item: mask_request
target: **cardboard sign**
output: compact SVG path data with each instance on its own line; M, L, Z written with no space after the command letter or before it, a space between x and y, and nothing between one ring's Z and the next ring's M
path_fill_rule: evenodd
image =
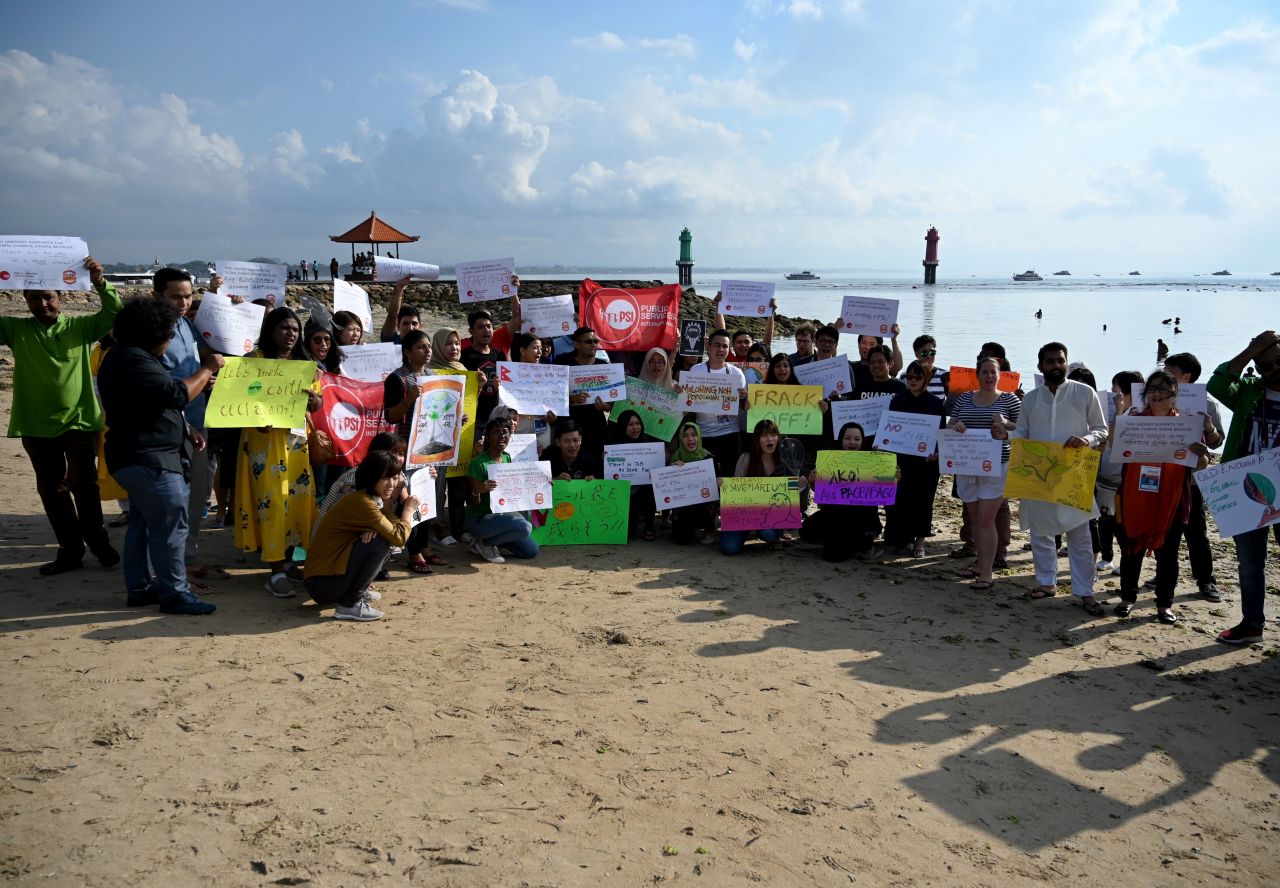
M239 296L249 303L262 298L272 308L285 305L287 266L279 264L258 263L229 260L217 260L215 264L216 272L222 279L222 284L216 294L226 297Z
M497 487L489 493L491 512L496 513L522 512L549 508L554 504L550 461L511 463L490 463L486 465L488 478L497 482Z
M948 388L948 393L954 395L970 391L978 391L980 387L976 368L951 366L949 371ZM997 391L1015 393L1021 384L1021 374L1011 371L1000 371L997 383Z
M869 506L892 505L896 498L896 456L892 453L834 450L820 450L817 454L815 469L815 502L821 505L850 505Z
M707 330L707 322L703 320L690 319L680 321L679 355L701 358L704 353Z
M1194 476L1223 538L1280 523L1280 447L1194 472Z
M1095 483L1100 463L1100 452L1087 447L1067 448L1061 443L1014 438L1011 443L1012 447L1004 493L1007 498L1026 498L1063 505L1087 512L1092 509Z
M203 297L193 322L204 343L213 350L225 355L242 356L253 350L260 331L266 308L248 301L237 304L232 302L230 298L216 293L207 293Z
M781 435L822 434L823 414L820 405L823 399L823 391L817 386L763 384L748 386L748 407L747 430L754 430L759 421L772 420L778 428Z
M1146 463L1167 462L1194 468L1198 463L1198 456L1191 451L1189 445L1202 440L1204 420L1199 414L1161 417L1123 414L1116 417L1114 438L1111 443L1111 459L1121 463Z
M90 254L86 243L82 238L72 237L28 235L0 236L0 290L29 289L63 291L89 291L91 287L89 272L84 268L84 261Z
M879 430L883 415L888 408L889 398L875 398L866 400L852 401L836 400L830 402L833 436L838 439L841 427L851 422L859 424L863 430L864 438L874 439Z
M841 333L887 337L891 335L893 325L897 323L899 304L898 300L846 295L843 299L841 308L839 329Z
M831 358L818 360L794 367L793 372L802 384L819 386L826 396L834 395L842 396L852 391L849 360L845 355L836 355Z
M456 263L455 268L459 301L463 304L504 299L508 299L517 291L511 281L515 273L514 258L506 258Z
M452 465L459 461L464 398L467 380L463 375L433 376L418 377L419 396L414 406L408 440L407 467L412 468L430 465L441 466Z
M733 377L719 374L713 374L695 371L682 371L680 377L682 406L687 411L728 416L736 416L739 411L739 397Z
M571 395L586 393L590 404L597 398L606 403L616 402L626 397L625 366L619 363L598 363L591 365L572 365L568 366L569 390Z
M618 444L604 445L604 474L608 479L627 481L636 486L647 486L651 484L650 477L651 470L665 467L666 460L665 444L653 442L652 443Z
M775 284L767 282L736 280L722 280L720 289L721 295L720 312L726 316L737 316L761 318L771 316L773 312L771 305L775 292Z
M713 460L705 459L678 466L669 466L651 470L650 477L657 509L662 510L718 501L719 493Z
M402 351L400 346L392 342L380 343L338 346L343 357L341 368L343 375L366 382L384 382L386 377L403 365Z
M409 495L419 498L419 506L413 513L411 519L411 526L416 526L421 523L437 517L438 512L436 498L436 480L428 469L421 468L409 474Z
M520 305L521 323L521 331L542 338L550 338L571 334L576 328L572 294L562 294L522 300Z
M721 530L734 531L746 531L799 528L802 522L803 514L801 509L799 484L797 478L779 477L723 478L720 494Z
M533 529L532 534L534 541L543 546L609 544L618 545L627 543L631 483L618 480L555 480L552 485L554 506L546 512L544 524Z
M269 426L280 428L296 428L305 426L308 395L317 373L316 365L310 361L228 357L216 380L206 410L206 428L253 428Z
M938 433L939 462L941 471L946 474L986 477L1000 475L1002 464L1003 442L992 438L990 429L967 429L964 433L946 429L941 429Z
M501 361L497 363L498 391L499 403L514 410L520 415L540 417L551 411L560 417L569 416L569 368L561 365L531 364Z
M940 417L926 414L904 413L885 409L876 440L876 449L908 455L926 457L933 453L937 444Z
M634 377L626 377L627 397L615 402L609 418L616 423L623 412L633 410L640 415L646 434L663 441L670 441L676 432L683 414L681 396L675 392Z

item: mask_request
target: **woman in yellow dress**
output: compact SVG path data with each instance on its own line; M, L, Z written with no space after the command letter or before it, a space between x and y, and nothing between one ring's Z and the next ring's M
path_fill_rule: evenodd
M235 505L236 512L235 543L245 551L260 551L262 560L270 565L271 575L266 584L267 591L279 598L293 597L297 594L286 571L286 561L291 549L308 546L316 509L316 502L307 436L311 423L308 417L306 429L294 429L266 427L244 429L237 463ZM266 313L262 324L257 349L246 357L311 361L301 346L302 324L293 310L283 306ZM308 393L308 412L319 409L322 403L319 393L314 390ZM301 583L301 572L295 569L297 581Z

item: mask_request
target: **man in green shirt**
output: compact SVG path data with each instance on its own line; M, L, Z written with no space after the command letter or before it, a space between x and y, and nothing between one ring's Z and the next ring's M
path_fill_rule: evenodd
M83 261L103 305L94 315L66 317L61 314L61 295L58 291L24 290L31 318L0 317L0 343L13 349L15 361L12 409L8 437L20 437L35 472L37 489L60 548L55 559L38 570L48 577L81 567L86 546L106 568L118 564L120 557L110 542L103 520L97 476L98 437L104 426L103 415L94 390L89 358L94 343L110 332L114 318L123 305L117 291L103 277L101 265L90 256Z

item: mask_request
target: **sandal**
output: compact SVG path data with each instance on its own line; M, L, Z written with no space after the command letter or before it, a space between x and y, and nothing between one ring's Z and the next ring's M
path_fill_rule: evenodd
M1104 612L1103 605L1091 597L1086 599L1082 599L1082 607L1088 614L1095 617L1102 616Z
M206 564L197 564L192 566L188 567L188 576L199 579L212 578L222 580L230 579L231 575L224 569L218 566Z
M437 554L433 552L426 552L421 555L423 559L428 565L439 566L445 565L447 562Z
M913 548L910 556L916 559L924 558L926 554L924 545L920 545Z
M977 579L968 585L971 591L983 592L991 590L995 584L995 580L985 580Z
M430 567L426 561L421 559L414 559L407 562L407 569L413 573L423 575L429 575L433 573Z
M970 566L959 572L959 577L967 579L979 579L981 576L981 572L977 570L975 566Z
M1041 600L1056 596L1058 591L1056 586L1041 586L1023 595L1024 600Z
M959 549L953 550L949 553L949 557L956 559L971 558L976 557L976 549L966 544Z

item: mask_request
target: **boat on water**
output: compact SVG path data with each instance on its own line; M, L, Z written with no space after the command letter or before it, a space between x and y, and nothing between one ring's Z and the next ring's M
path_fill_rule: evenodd
M1224 269L1222 270L1213 272L1211 276L1230 276L1233 274L1228 270Z
M1030 269L1024 272L1013 276L1013 280L1018 281L1041 281L1044 279L1033 270Z
M1055 276L1071 276L1071 273L1067 270L1063 269L1052 274Z
M1129 272L1130 277L1131 276L1140 276L1140 272L1136 270Z
M821 278L808 270L796 273L789 273L784 276L788 280L820 280Z

